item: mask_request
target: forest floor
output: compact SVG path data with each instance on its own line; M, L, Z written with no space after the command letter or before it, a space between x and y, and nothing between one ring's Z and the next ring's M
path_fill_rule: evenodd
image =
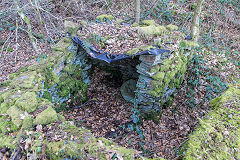
M111 139L121 145L129 148L133 148L137 150L142 151L145 156L152 157L156 157L160 156L165 158L172 159L176 158L178 151L184 142L188 139L188 135L192 132L198 123L197 117L198 119L205 115L209 110L208 105L202 105L192 109L184 105L184 85L171 106L165 107L162 111L162 115L158 124L156 124L152 121L143 120L141 128L143 130L145 138L144 140L139 138L137 133L130 130L127 126L133 122L129 118L132 113L131 109L134 105L126 102L122 97L120 91L121 83L122 85L121 79L117 79L106 73L106 72L95 67L95 72L92 76L92 83L88 91L88 98L92 101L78 109L71 110L64 113L66 119L74 121L76 125L85 127L91 130L96 137L105 137ZM143 146L139 143L145 144ZM144 146L144 150L141 149Z

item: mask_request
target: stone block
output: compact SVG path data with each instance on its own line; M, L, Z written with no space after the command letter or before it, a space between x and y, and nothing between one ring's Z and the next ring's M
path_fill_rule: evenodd
M140 61L145 62L145 63L150 65L153 66L157 64L159 64L163 62L162 59L162 55L160 54L158 55L141 55L139 58Z

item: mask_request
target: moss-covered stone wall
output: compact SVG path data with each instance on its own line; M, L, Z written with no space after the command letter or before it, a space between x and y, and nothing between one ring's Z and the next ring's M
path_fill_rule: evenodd
M182 147L182 153L183 159L189 160L200 159L214 159L218 160L229 159L240 159L240 85L233 85L222 95L212 100L211 103L212 110L206 115L204 119L199 119L199 125L190 137L186 144Z
M156 118L160 116L161 108L165 103L172 101L172 97L175 91L180 88L180 86L183 81L186 70L193 53L192 54L192 49L198 45L193 42L185 39L185 37L182 33L178 31L178 27L174 25L161 26L156 24L153 20L146 20L142 22L142 25L137 27L140 38L148 39L153 40L153 44L165 50L166 51L161 51L156 55L141 55L139 59L140 59L141 63L137 67L137 71L140 75L137 84L137 89L136 94L137 98L137 102L140 108L145 114L148 118L158 120ZM150 47L145 50L154 50L154 47ZM135 53L136 49L133 49Z
M90 81L87 74L90 67L86 62L85 52L76 45L68 38L64 38L53 47L53 54L48 58L40 61L11 75L9 80L0 84L0 148L9 148L13 151L20 147L24 149L21 151L39 159L52 159L54 160L67 158L76 159L110 159L114 157L127 160L135 159L136 151L120 147L114 143L104 138L94 138L89 130L76 127L73 122L66 121L63 116L56 112L59 106L66 107L66 101L77 99L83 102L86 100L87 86ZM72 23L68 22L67 26L72 32L75 29L71 29Z

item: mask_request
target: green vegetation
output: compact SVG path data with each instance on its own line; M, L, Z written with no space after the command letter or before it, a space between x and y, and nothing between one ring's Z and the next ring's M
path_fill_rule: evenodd
M239 139L240 131L239 125L240 123L240 119L239 115L240 115L239 109L240 103L239 98L240 100L240 90L239 85L233 85L221 96L212 100L211 102L212 110L206 115L204 119L199 119L200 124L194 132L189 138L188 142L184 145L182 153L183 153L184 159L198 159L196 158L203 159L239 159L240 157L239 151L240 147L240 143Z
M113 20L113 16L112 15L102 14L104 15L100 15L96 17L96 20L103 21L112 21Z

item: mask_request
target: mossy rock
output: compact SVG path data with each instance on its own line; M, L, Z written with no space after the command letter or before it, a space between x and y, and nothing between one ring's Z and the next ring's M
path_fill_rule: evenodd
M8 104L10 106L14 105L16 100L21 97L21 96L25 93L20 90L16 89L9 89L11 90L7 90L3 93L1 95L4 101L4 103Z
M23 94L15 103L15 105L23 110L29 112L27 113L31 113L35 111L37 107L38 102L37 101L37 95L33 92L27 92Z
M31 130L33 127L33 117L29 115L29 116L24 117L23 123L22 124L22 128L20 129L27 130Z
M126 55L130 55L129 56L137 54L140 52L146 51L157 48L151 45L142 45L142 46L135 48L132 49L127 52Z
M111 15L103 14L98 16L97 15L96 20L104 21L109 20L107 21L112 21L113 20L113 16Z
M18 88L27 89L34 88L34 81L37 75L37 72L35 71L31 71L33 72L24 72L19 75L12 80L10 84L10 86L14 88Z
M240 105L240 90L239 86L231 86L223 95L211 101L211 105L214 109L206 115L204 119L199 119L200 126L194 131L185 145L183 146L182 151L183 159L189 160L190 159L234 159L240 159L240 117L240 113L239 109Z
M49 107L39 114L38 114L34 120L34 124L39 124L44 125L52 123L57 121L58 119L58 117L56 112L50 105Z
M7 147L11 149L12 149L16 148L17 142L15 139L10 136L7 136L3 134L0 134L0 148L4 148Z
M64 27L67 32L71 34L75 35L80 27L79 26L79 25L73 22L69 21L65 21L64 23Z
M136 54L140 51L139 48L135 48L131 50L126 53L128 55L132 55Z
M8 110L10 106L6 103L1 103L0 106L0 114L5 114L7 110Z
M4 115L0 116L0 133L3 133L4 134L18 131L19 127L15 125L9 117L10 116L2 116Z
M172 32L173 31L174 31L178 30L178 26L170 24L166 26L166 29Z
M232 102L232 106L233 104L236 108L237 110L240 106L239 107L240 103L239 101L240 97L240 85L230 85L229 89L226 90L224 94L219 97L218 97L214 99L210 102L210 105L216 109L220 107L227 102L230 101Z
M152 78L156 80L161 81L164 79L165 75L165 73L163 72L157 72L155 75L154 74Z
M65 39L60 40L57 44L52 47L53 52L54 51L59 51L57 52L56 53L62 52L66 53L64 52L68 52L68 48L72 43L73 42L69 41L65 38ZM56 55L59 55L57 56L64 55L62 53Z
M138 33L140 36L141 37L145 38L154 36L158 36L162 35L166 32L166 28L164 26L160 26L150 25L151 26L138 27Z
M135 27L139 26L139 24L135 22L130 26Z
M147 26L154 25L156 24L154 20L144 20L143 19L142 24Z
M22 121L21 117L24 113L25 112L21 110L15 106L13 106L9 108L6 113L11 117L11 121L18 127L20 127L22 125Z
M160 67L161 69L160 65L156 65L152 68L151 68L150 72L153 73L160 71Z

